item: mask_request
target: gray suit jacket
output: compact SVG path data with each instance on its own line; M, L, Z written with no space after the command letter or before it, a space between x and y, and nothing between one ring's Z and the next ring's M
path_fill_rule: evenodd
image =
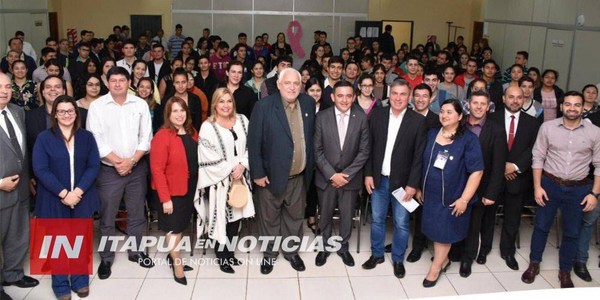
M343 151L340 145L337 124L334 106L319 112L316 117L315 126L314 144L315 148L315 161L317 169L315 173L315 185L319 188L323 190L330 184L330 178L336 173L344 173L351 176L348 177L349 183L341 188L345 190L357 190L362 188L363 180L363 168L369 156L370 147L369 144L369 126L367 117L362 110L353 105L350 112L344 144Z
M28 188L29 184L27 153L23 150L24 159L20 159L15 150L6 131L0 128L0 178L11 176L18 174L20 179L17 189L11 192L0 191L0 210L15 205L19 201L28 201L29 197L29 192ZM25 114L23 109L16 105L9 103L7 107L17 123L12 125L18 127L21 133L23 143L26 143ZM22 145L21 149L27 149L26 145Z

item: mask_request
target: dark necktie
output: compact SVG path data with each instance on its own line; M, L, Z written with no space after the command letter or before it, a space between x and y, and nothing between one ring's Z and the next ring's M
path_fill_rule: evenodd
M8 117L7 112L6 110L3 110L2 113L9 135L9 136L11 143L18 155L21 160L23 159L23 156L20 145L19 143L12 123Z
M511 115L511 121L509 127L508 145L508 149L510 152L514 141L515 135L515 126L514 122L515 120L515 116L513 115Z

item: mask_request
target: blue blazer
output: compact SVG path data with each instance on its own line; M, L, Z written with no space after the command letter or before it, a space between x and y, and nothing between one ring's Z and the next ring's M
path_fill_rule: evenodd
M92 216L93 212L99 210L99 200L95 185L95 181L100 169L100 159L96 142L92 134L84 129L77 130L75 134L74 157L74 187L78 187L84 191L81 202L73 209L61 203L58 194L64 189L71 190L70 163L68 150L60 133L56 134L52 128L41 133L36 140L33 150L33 170L38 181L35 211L36 217L49 218L88 218Z
M285 191L292 163L293 151L293 143L290 128L282 102L281 94L277 92L257 102L254 107L249 124L248 145L250 171L252 179L258 179L267 176L270 182L267 187L272 194L276 196L282 195ZM315 104L313 99L305 94L299 94L298 99L301 110L304 130L306 161L304 176L307 186L311 181L314 169L314 150L313 141L315 114Z

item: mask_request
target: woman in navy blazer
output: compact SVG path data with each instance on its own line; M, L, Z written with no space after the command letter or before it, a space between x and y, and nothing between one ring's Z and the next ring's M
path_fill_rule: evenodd
M33 170L38 180L37 199L35 213L38 218L92 218L93 213L99 209L99 198L94 184L100 168L100 160L96 142L92 134L84 129L80 128L80 112L74 99L70 96L62 95L54 101L51 113L52 127L39 135L33 149ZM52 275L52 282L53 291L58 298L70 296L71 290L75 291L79 297L86 297L89 293L89 275L72 275L69 282L69 275Z

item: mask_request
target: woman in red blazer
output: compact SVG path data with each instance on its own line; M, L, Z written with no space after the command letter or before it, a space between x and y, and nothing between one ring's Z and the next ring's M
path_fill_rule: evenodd
M198 176L198 157L197 153L198 133L192 125L191 114L184 100L178 97L172 97L167 101L164 111L164 124L152 140L150 155L150 162L152 178L152 188L157 191L158 197L162 205L162 209L158 209L159 228L167 233L167 243L173 247L167 257L167 261L173 270L174 280L181 284L186 285L187 281L183 271L193 270L188 266L184 266L179 253L176 249L181 240L182 232L189 224L194 210L193 198L195 193Z

